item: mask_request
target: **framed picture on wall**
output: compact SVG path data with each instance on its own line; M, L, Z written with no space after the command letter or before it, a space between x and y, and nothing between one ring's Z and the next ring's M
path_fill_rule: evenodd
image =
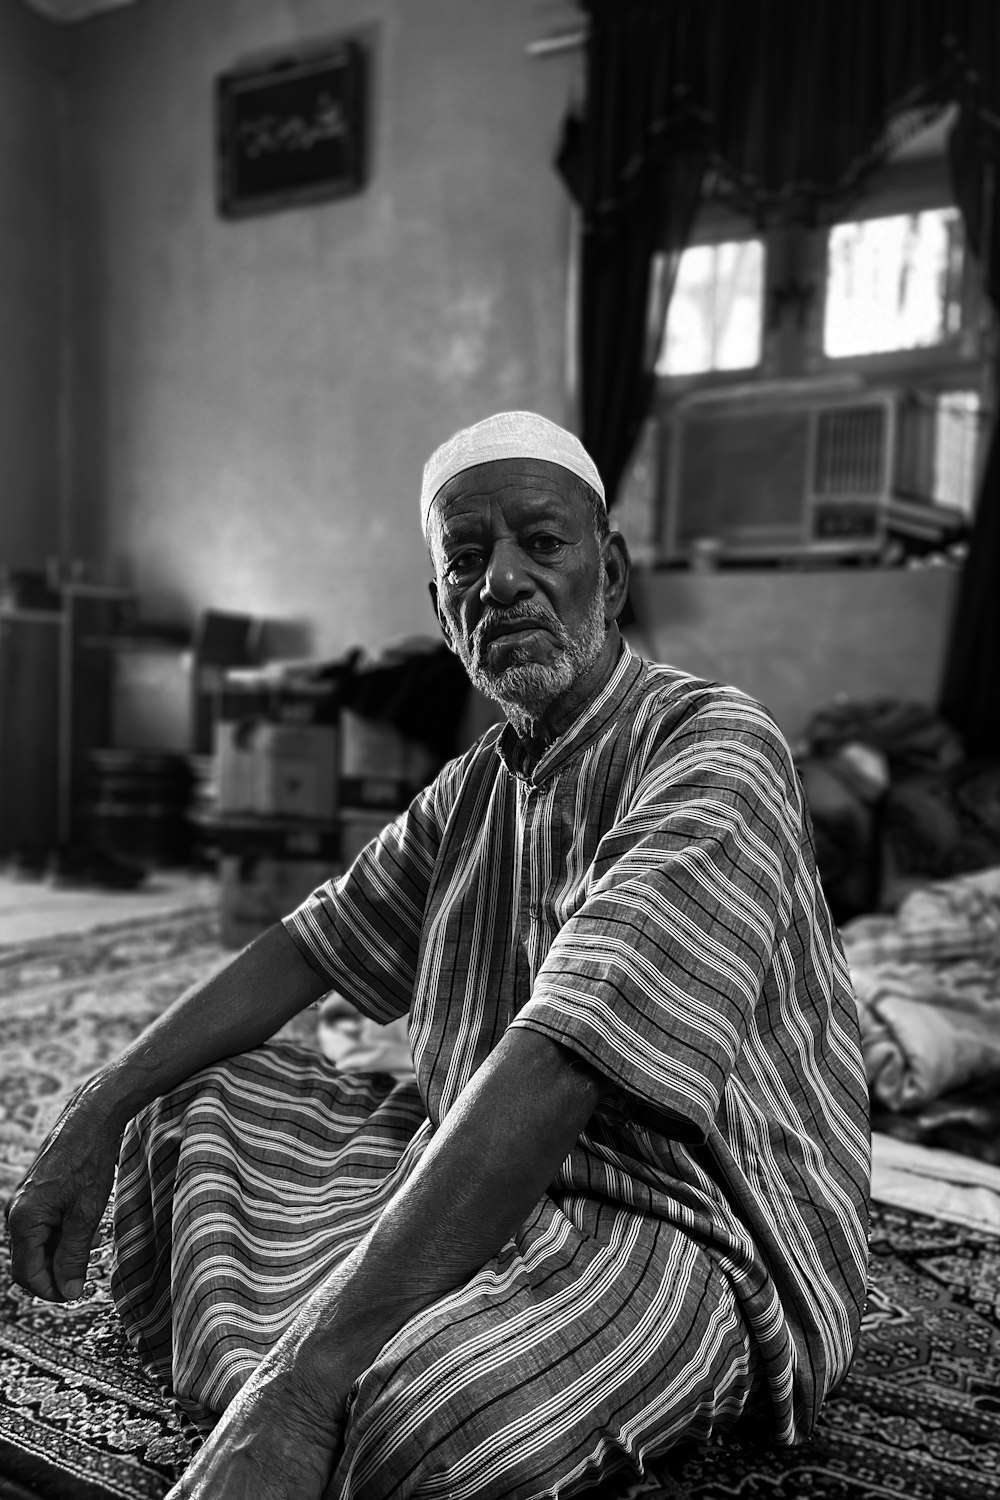
M217 171L218 208L223 217L236 218L333 199L360 191L366 179L367 52L359 41L344 40L324 51L227 72L216 79Z

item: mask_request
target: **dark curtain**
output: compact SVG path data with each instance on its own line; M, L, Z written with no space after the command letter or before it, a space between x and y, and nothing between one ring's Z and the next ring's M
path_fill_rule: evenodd
M995 416L982 478L968 556L963 567L947 653L940 705L941 714L961 735L969 756L1000 758L1000 531L1000 425ZM968 242L981 263L985 287L1000 327L1000 221L997 214L996 193L1000 171L996 134L983 133L972 110L963 110L949 140L949 151L955 195L965 223ZM996 388L1000 388L1000 369L996 370Z
M693 124L671 118L669 80L656 64L670 59L672 38L665 5L623 2L615 6L593 6L588 39L588 106L585 116L568 119L557 163L571 192L581 207L581 302L579 313L580 422L582 439L598 467L612 503L652 399L655 357L680 251L688 239L700 199L707 152ZM659 251L666 256L660 276L654 276L654 258Z
M716 193L760 224L827 223L843 213L891 148L956 99L978 158L995 160L1000 129L1000 0L579 0L588 20L585 103L567 122L558 164L582 217L582 255L579 319L580 435L600 468L612 504L653 393L650 298L651 264L658 249L680 251L690 232L705 171L712 171ZM996 501L1000 459L993 444L956 631L947 694L950 710L967 731L974 715L971 682L957 675L962 643L974 638L976 692L984 701L992 686L985 663L996 642L998 603L991 612L975 580L1000 573L1000 505ZM983 255L996 257L996 230Z

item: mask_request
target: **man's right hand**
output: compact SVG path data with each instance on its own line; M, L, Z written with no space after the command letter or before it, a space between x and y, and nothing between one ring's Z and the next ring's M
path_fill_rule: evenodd
M11 1245L11 1269L14 1280L29 1292L51 1301L73 1300L82 1294L89 1255L112 1189L121 1136L84 1093L71 1100L11 1199L6 1214Z
M89 1253L111 1191L123 1127L144 1106L210 1064L261 1045L294 1016L328 991L329 985L310 964L281 923L276 923L224 966L193 985L71 1100L13 1198L8 1211L14 1277L26 1290L52 1301L71 1299L81 1295Z

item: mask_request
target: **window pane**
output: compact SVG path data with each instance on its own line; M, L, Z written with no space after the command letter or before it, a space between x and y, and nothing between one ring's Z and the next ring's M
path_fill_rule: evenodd
M823 347L826 356L841 357L932 346L959 331L961 314L960 290L963 250L962 222L956 209L951 208L838 224L829 233Z
M656 371L664 375L698 374L714 370L749 369L760 362L764 267L764 248L761 240L744 240L688 248L681 255Z

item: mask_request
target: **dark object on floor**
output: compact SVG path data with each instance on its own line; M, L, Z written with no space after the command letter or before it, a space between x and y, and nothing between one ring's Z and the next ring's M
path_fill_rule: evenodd
M144 867L111 851L86 845L58 849L50 856L46 869L46 874L52 885L58 888L96 888L106 890L134 890L146 879L146 871Z
M4 873L10 878L21 881L41 880L46 873L50 856L48 849L38 845L19 845L13 849L4 867Z
M33 1487L29 1489L5 1476L2 1471L3 1459L0 1455L0 1500L39 1500L39 1497L45 1495L43 1491Z
M192 772L186 756L163 752L109 748L92 750L88 756L88 792L84 815L95 846L125 863L155 868L174 867L186 864L190 850L189 804L192 792Z
M885 803L883 837L899 874L907 878L936 879L981 869L1000 863L1000 762L966 761L939 773L926 773L901 780L890 788Z
M814 827L817 861L834 918L840 924L862 913L894 910L912 886L1000 865L1000 761L965 760L958 736L942 719L919 705L892 700L840 701L818 712L808 724L797 752L797 762Z

